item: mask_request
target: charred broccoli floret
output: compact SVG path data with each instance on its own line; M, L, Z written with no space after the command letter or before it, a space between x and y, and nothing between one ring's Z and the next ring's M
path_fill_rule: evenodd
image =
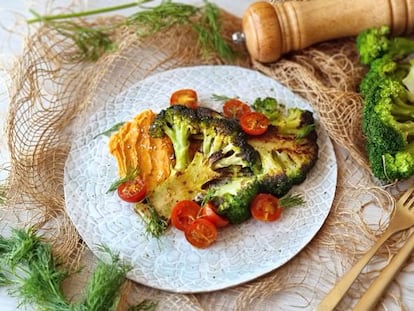
M251 217L250 208L250 203L257 194L259 190L258 183L254 176L244 176L225 180L224 180L219 184L212 187L213 196L212 200L217 207L217 212L227 218L233 224L241 223Z
M380 180L388 182L408 178L414 174L414 67L408 56L414 52L414 41L400 37L391 38L389 28L385 26L379 28L369 29L360 33L357 38L357 46L360 57L361 63L369 65L369 69L360 84L360 92L364 100L362 129L367 141L366 148L372 172Z
M275 126L270 126L267 132L263 135L256 137L250 137L248 141L258 152L260 156L262 167L262 171L257 176L260 191L270 193L280 198L290 190L292 186L300 183L305 179L307 174L314 165L318 156L318 146L316 140L316 133L311 132L306 137L298 138L294 135L290 135L280 134Z
M262 113L267 116L271 125L275 126L280 134L294 135L298 137L298 138L305 137L311 132L312 132L315 126L312 112L307 110L294 107L292 108L286 108L286 106L280 103L275 98L267 97L263 99L260 98L256 99L252 106L255 110Z
M175 155L177 163L181 163L180 169L175 169L170 176L151 193L147 197L148 202L158 210L162 210L162 215L169 215L172 207L178 202L184 200L194 200L212 193L211 199L218 204L217 207L220 213L227 216L230 222L239 222L246 219L241 215L246 215L251 198L245 194L253 191L249 189L256 180L254 172L260 169L260 159L257 153L247 142L247 138L240 129L238 123L233 120L225 118L220 114L210 109L202 107L195 109L187 108L183 106L171 106L160 113L160 117L156 118L151 128L151 134L158 135L165 133L170 137L174 148L181 152ZM177 133L183 133L178 139L169 132ZM169 119L182 125L175 125L169 124ZM236 201L234 196L241 194ZM191 126L187 123L191 120Z
M243 168L249 168L252 172L257 172L260 167L260 161L257 153L247 142L247 137L242 131L237 120L213 116L214 114L207 116L205 114L205 107L201 116L199 113L199 126L202 137L201 151L208 158L213 169L217 169L236 166Z
M162 111L157 115L150 128L150 135L159 138L166 135L171 139L173 146L175 157L175 164L174 169L180 171L186 168L190 161L190 155L189 151L190 145L190 137L198 132L198 121L197 116L194 110L181 105L174 105Z

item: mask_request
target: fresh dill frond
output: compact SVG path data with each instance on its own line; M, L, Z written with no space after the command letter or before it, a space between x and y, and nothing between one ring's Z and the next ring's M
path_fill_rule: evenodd
M297 194L293 195L287 195L279 199L280 206L283 208L286 208L298 206L305 204L306 202L301 194Z
M227 61L231 61L235 58L235 54L230 45L226 41L221 34L220 13L218 6L205 0L204 2L205 4L202 10L202 15L200 23L194 24L194 28L198 34L198 41L201 47L202 54L206 57L213 51L214 51L222 58Z
M110 137L113 133L118 131L125 123L126 122L121 122L117 123L108 129L94 136L93 139L97 138L98 137L103 135L104 136Z
M198 10L198 8L194 6L186 4L172 2L171 0L163 1L157 6L135 13L127 18L127 25L132 25L137 26L137 34L140 36L145 36L153 34L177 24L190 24L190 18L196 14Z
M30 228L26 230L20 229L16 229L12 231L10 238L1 237L1 241L0 272L6 282L2 284L11 286L9 293L14 296L18 297L21 304L37 306L42 310L69 310L69 305L63 295L61 288L61 282L68 276L68 272L62 268L58 269L58 265L54 260L51 245L43 242L35 233L34 229Z
M206 204L210 201L216 196L215 193L214 189L210 188L209 188L206 193L202 199L201 204L202 206Z
M9 286L9 294L18 298L19 304L30 306L37 310L52 311L91 311L116 310L116 305L119 301L120 289L126 279L126 274L132 267L121 262L119 255L113 253L106 247L102 246L100 250L105 252L110 256L108 262L99 261L92 274L85 291L85 297L78 302L72 303L66 299L62 290L62 283L69 275L69 270L55 260L51 244L46 242L40 237L36 235L34 229L14 229L8 239L0 235L0 286ZM146 305L152 305L148 301Z
M239 97L229 97L225 95L213 94L212 93L211 97L214 101L223 102L224 102L231 99L237 98Z
M95 268L86 288L86 298L83 305L87 308L84 310L116 310L117 299L120 293L120 289L125 280L127 272L131 270L130 266L121 263L119 255L112 253L107 247L101 247L101 249L110 255L111 261L107 263L101 260Z
M134 179L138 176L139 172L139 170L135 168L131 171L127 173L124 177L117 180L112 183L106 193L109 193L115 191L119 186L121 184L125 182L130 181Z
M223 59L227 61L234 60L235 54L231 47L221 35L220 12L218 6L205 0L203 7L198 7L188 4L176 3L170 0L163 0L158 6L150 7L145 7L142 5L152 0L141 0L133 3L129 3L122 5L75 13L40 16L37 12L31 11L36 17L26 21L30 23L42 22L61 35L71 40L78 47L79 53L75 55L77 59L88 61L95 61L101 57L104 53L112 51L116 49L116 44L111 37L114 30L123 26L134 26L138 37L147 36L153 34L177 24L186 24L191 25L198 34L198 41L202 56L206 57L211 53L216 53ZM91 15L109 12L134 6L140 7L141 11L133 14L126 18L124 22L117 22L113 24L105 26L85 26L85 23L73 21L72 19L79 18ZM195 18L200 15L200 21L196 23Z
M160 238L165 232L168 227L168 221L158 214L158 213L151 205L140 203L135 204L135 210L140 217L143 221L145 225L146 233L156 238Z
M116 46L105 27L87 27L71 21L65 21L63 22L49 22L49 25L61 35L72 40L79 50L78 54L75 54L74 59L81 59L89 61L97 61L104 53L116 50Z

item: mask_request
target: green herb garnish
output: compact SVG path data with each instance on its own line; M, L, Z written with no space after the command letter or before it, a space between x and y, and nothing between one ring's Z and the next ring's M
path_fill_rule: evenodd
M109 193L115 191L119 186L121 184L125 182L133 180L138 176L139 172L138 168L133 170L127 173L125 177L119 179L112 183L106 193Z
M305 204L306 202L301 194L296 194L294 195L287 195L279 199L279 203L282 208L287 208L291 207L298 206Z
M95 136L94 135L94 139L98 137L99 136L103 135L109 137L115 132L119 130L125 123L126 122L120 122L118 123L117 123L110 128L100 133Z
M168 222L161 216L158 213L153 207L147 204L143 208L143 204L138 203L135 207L135 211L140 215L145 224L146 228L146 233L156 238L160 238L164 233L168 227Z
M121 262L119 256L114 254L105 246L100 249L108 254L110 260L107 262L99 261L90 278L85 293L85 297L79 302L72 303L66 299L62 290L62 282L71 274L66 268L54 258L51 245L42 238L36 235L36 231L31 228L26 230L20 229L13 230L9 239L0 235L0 286L8 286L10 295L17 297L21 305L31 306L38 310L81 311L91 311L116 310L119 299L121 285L125 282L127 273L131 268Z
M36 16L26 22L30 24L38 22L42 22L73 42L79 48L78 58L88 61L95 61L106 52L116 49L116 45L113 41L111 37L114 31L123 26L132 26L136 28L136 32L138 37L146 36L166 29L177 24L186 24L191 25L198 34L198 41L200 45L201 54L205 57L211 52L214 51L222 58L228 61L233 59L235 55L230 46L222 36L220 22L219 9L216 5L204 0L204 6L200 7L196 7L191 5L172 2L171 0L164 0L158 6L150 7L145 7L142 5L152 0L142 0L127 4L74 13L41 16L34 11L30 12ZM136 6L143 10L126 18L125 21L114 23L109 25L95 26L90 25L86 26L85 22L77 22L72 19L134 7ZM198 23L193 20L199 15L201 15Z
M215 101L224 102L231 99L237 98L239 97L229 97L225 95L213 94L211 95L211 99Z

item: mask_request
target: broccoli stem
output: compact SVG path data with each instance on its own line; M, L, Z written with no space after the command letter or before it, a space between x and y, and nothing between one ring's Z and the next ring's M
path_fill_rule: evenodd
M410 101L405 101L400 98L394 98L392 109L391 111L393 115L404 118L410 120L414 120L414 105L409 102Z

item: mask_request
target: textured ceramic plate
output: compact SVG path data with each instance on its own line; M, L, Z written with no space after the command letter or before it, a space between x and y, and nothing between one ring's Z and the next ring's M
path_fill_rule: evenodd
M218 241L208 249L200 250L192 247L185 239L183 233L171 228L159 241L147 236L142 221L133 211L132 205L121 202L116 193L106 194L109 185L118 178L115 159L108 152L108 138L104 136L93 137L119 122L132 119L135 114L147 108L157 111L168 106L170 93L180 88L192 88L197 90L201 103L220 110L220 104L211 99L212 93L232 97L237 96L251 104L255 98L270 96L289 106L311 109L308 103L275 81L255 71L231 66L200 66L176 69L152 76L140 82L115 98L111 98L82 124L73 143L65 168L65 196L68 213L86 243L99 256L97 245L106 245L134 266L128 277L147 286L175 292L193 293L217 290L236 285L256 278L279 267L291 259L308 244L322 226L329 212L334 198L337 175L336 159L333 147L325 131L318 124L319 159L303 184L292 190L303 194L307 203L303 206L286 210L279 222L266 224L251 220L241 225L231 226L219 231Z

